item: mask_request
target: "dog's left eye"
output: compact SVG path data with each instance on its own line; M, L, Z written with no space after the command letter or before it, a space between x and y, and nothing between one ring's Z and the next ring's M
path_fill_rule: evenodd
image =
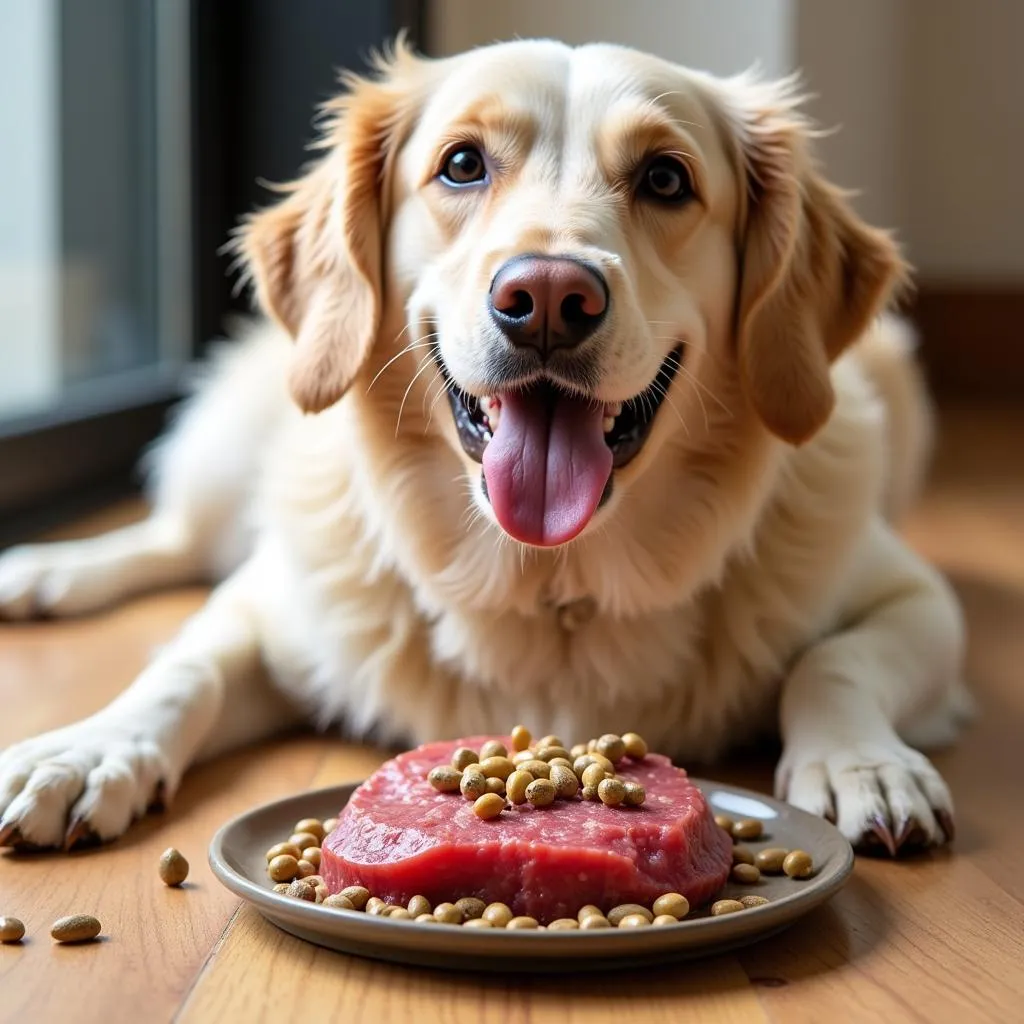
M638 191L640 195L663 203L680 204L692 198L695 193L689 172L684 163L673 157L663 155L654 158L645 168L639 184Z
M486 164L480 151L476 147L466 146L453 152L448 156L440 173L439 177L447 185L458 187L484 182L487 177Z

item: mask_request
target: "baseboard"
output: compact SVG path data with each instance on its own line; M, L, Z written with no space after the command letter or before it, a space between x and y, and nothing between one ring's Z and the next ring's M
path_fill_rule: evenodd
M1024 287L989 288L924 284L906 311L917 326L921 342L920 352L934 393L940 402L977 402L1024 405Z

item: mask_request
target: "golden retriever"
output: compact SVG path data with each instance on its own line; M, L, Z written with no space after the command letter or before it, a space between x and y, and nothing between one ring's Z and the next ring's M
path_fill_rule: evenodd
M507 729L514 722L575 739L630 727L682 761L707 760L761 732L782 730L778 795L835 821L848 838L896 850L952 837L952 803L945 784L916 746L951 740L969 705L961 682L962 616L946 582L906 546L889 523L913 495L929 445L929 418L906 327L884 311L906 271L891 237L864 224L816 167L793 83L708 76L617 46L519 40L433 61L399 47L327 107L319 160L277 202L245 223L236 242L267 319L220 356L152 460L152 518L98 539L10 550L0 561L0 612L9 617L86 613L144 589L212 577L221 581L206 605L115 702L87 720L13 746L0 756L0 842L48 845L120 835L160 790L170 796L189 764L306 719L395 744Z

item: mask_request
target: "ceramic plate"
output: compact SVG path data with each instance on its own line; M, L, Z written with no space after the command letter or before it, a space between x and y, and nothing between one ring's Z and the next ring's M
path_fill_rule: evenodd
M392 920L362 913L333 910L275 893L266 872L265 850L290 836L294 823L305 817L336 817L358 784L336 786L279 800L242 814L224 826L212 840L209 857L213 871L228 889L252 904L273 924L304 940L350 954L421 966L453 968L472 961L475 970L485 969L551 972L606 969L605 961L614 960L618 966L646 966L667 961L700 957L744 945L774 934L835 894L853 870L853 853L849 844L830 823L759 793L695 778L715 812L764 821L764 839L746 844L755 850L769 846L804 849L812 854L817 870L812 878L802 881L767 875L755 886L727 883L719 899L755 893L771 900L768 905L714 918L704 908L675 925L645 929L549 932L470 930L452 926Z

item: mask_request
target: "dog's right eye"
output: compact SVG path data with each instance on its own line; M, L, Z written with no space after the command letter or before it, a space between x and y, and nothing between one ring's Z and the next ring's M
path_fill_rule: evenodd
M460 187L485 182L487 178L486 164L482 154L477 148L470 146L464 146L452 152L447 158L439 175L442 182L449 186Z

